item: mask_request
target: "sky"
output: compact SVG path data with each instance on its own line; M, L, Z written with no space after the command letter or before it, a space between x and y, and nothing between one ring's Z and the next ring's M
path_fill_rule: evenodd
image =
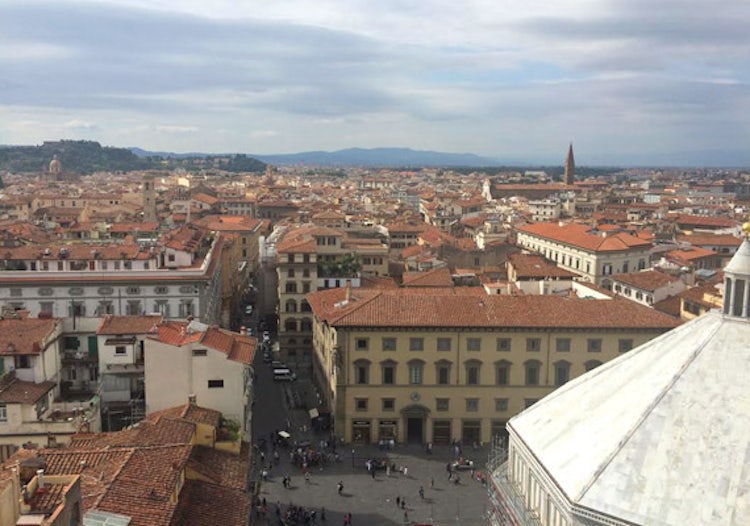
M701 0L189 0L1 0L0 5L0 144L33 144L65 138L95 140L110 146L135 146L156 151L266 154L349 148L399 147L450 152L468 152L499 159L562 164L572 141L578 165L750 165L750 30L750 1L728 0L718 3Z

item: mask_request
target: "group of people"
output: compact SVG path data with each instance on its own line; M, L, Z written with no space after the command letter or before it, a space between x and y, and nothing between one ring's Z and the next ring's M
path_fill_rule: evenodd
M300 524L309 525L314 525L317 523L318 513L314 508L307 508L300 506L289 505L283 515L283 521L282 519L281 506L277 503L276 513L279 520L286 525L296 525ZM320 520L324 522L326 519L326 512L325 508L321 508L320 513Z

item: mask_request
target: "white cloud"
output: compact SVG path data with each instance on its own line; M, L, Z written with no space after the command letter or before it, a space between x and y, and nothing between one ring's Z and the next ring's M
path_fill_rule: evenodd
M506 0L347 1L345 9L339 0L288 0L269 2L242 0L47 0L14 0L0 4L0 98L9 110L0 137L3 142L54 139L53 133L69 133L153 149L274 152L354 146L406 146L514 157L555 158L575 138L577 157L585 165L587 153L623 160L632 152L680 152L716 146L717 142L739 151L750 138L750 126L744 118L748 101L750 38L743 25L750 15L746 1L726 0L721 9L707 10L703 0L571 0L565 3ZM19 121L38 121L40 126L20 126Z

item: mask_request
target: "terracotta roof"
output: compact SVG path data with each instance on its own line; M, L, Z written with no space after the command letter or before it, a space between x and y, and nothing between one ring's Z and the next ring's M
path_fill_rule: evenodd
M209 425L218 428L221 417L221 412L211 409L198 406L198 405L187 403L181 406L177 406L150 413L146 416L146 420L157 423L163 418L185 420L192 423Z
M43 449L33 452L46 462L45 472L50 475L68 475L81 474L81 490L83 509L88 510L96 507L111 483L133 453L133 448L115 449L77 450L65 449Z
M625 233L610 234L605 236L595 234L590 226L574 223L560 224L556 222L546 222L544 223L537 223L519 227L518 231L534 235L594 252L626 251L635 248L645 249L651 246L650 242Z
M197 472L204 478L214 484L218 484L227 488L232 488L244 491L247 481L248 463L236 454L203 446L195 446L188 462L188 467Z
M187 480L180 494L180 499L171 524L173 526L246 526L251 511L249 495L243 490L228 488L196 480Z
M185 322L169 321L158 326L156 332L149 334L149 338L174 346L179 347L193 343L198 343L227 355L228 359L250 365L252 362L257 342L255 338L240 335L214 326L208 327L205 331L191 329L189 323Z
M664 257L672 261L683 262L688 263L692 261L718 255L717 253L711 250L695 246L690 247L685 247L678 249L669 251L664 254Z
M693 234L691 235L684 235L676 236L676 241L688 243L695 246L720 246L739 247L742 242L742 239L728 234L719 235L705 234Z
M0 402L18 404L34 404L44 396L51 390L56 387L56 383L49 381L38 383L23 381L16 378L8 385L0 391Z
M672 296L660 301L653 304L652 306L654 309L679 319L681 307L681 301L680 297L676 295L677 296Z
M145 334L151 331L154 327L159 325L162 321L162 315L147 315L139 316L107 316L101 323L97 331L98 335L118 335Z
M193 224L210 230L221 231L254 231L258 229L261 223L257 220L246 216L238 215L210 215L194 220Z
M576 274L561 268L537 254L526 254L518 252L509 254L508 261L514 268L517 279L521 280L526 279L554 277L571 278L578 276Z
M613 328L670 329L679 324L672 317L627 300L596 300L554 296L527 295L523 296L486 295L482 287L456 287L452 289L433 289L425 288L370 291L358 289L353 291L349 302L344 301L344 289L332 289L309 294L307 298L316 317L336 327L448 327L515 328L541 327L602 329Z
M404 287L453 287L454 285L450 271L447 267L443 267L424 272L408 272L403 274L402 283Z
M44 348L44 341L54 333L60 320L50 319L29 318L19 319L9 318L0 320L0 356L27 355L39 355Z
M679 280L679 278L654 270L647 270L642 272L620 274L609 276L613 282L619 282L641 290L653 292L657 289Z
M155 420L144 420L136 426L117 432L93 434L76 434L71 437L71 446L78 448L124 447L169 445L190 443L195 435L195 424L186 420L164 418Z
M681 214L674 220L678 225L683 226L705 227L712 228L730 228L738 226L738 222L732 219L720 217L690 215L686 214Z
M131 516L130 526L169 526L176 506L170 498L180 481L191 450L191 445L175 445L150 448L136 448L96 507L100 510Z

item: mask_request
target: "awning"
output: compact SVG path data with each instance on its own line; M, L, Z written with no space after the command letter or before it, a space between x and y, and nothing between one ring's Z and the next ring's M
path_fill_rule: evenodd
M287 439L291 437L291 436L288 432L284 431L279 431L278 434L280 436L283 438Z
M319 417L319 413L317 409L315 408L313 408L309 410L309 415L311 419L317 418Z

